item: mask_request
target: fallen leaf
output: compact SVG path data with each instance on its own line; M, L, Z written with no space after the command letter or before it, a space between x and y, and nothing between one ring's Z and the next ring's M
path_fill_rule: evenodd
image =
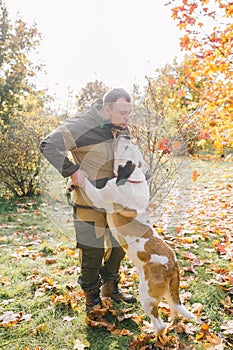
M76 317L64 316L62 319L63 322L70 322L75 319L76 319Z
M139 337L131 341L129 346L129 350L136 350L140 349L144 350L148 349L147 345L149 345L151 341L153 341L155 339L155 335L150 334L146 334L142 333Z
M7 277L3 277L1 281L2 285L9 285L10 283L9 279Z
M74 256L76 254L76 250L73 248L68 248L70 249L66 249L66 254L70 256Z
M46 258L45 261L46 264L53 264L57 262L57 259L55 258Z
M222 324L221 327L222 331L223 329L223 334L230 335L228 334L233 334L233 320L229 320L231 321L226 322L226 324Z
M153 325L152 322L150 322L143 320L143 322L142 331L148 334L150 333L154 333L155 330Z
M43 323L41 324L35 328L31 329L30 328L30 333L36 335L37 335L41 332L45 330L46 326L46 325L47 324Z
M125 329L119 330L121 329L115 329L111 331L111 335L112 334L120 336L128 336L133 334L128 330L124 328Z
M108 321L101 317L98 317L96 320L92 319L88 316L87 315L86 322L87 326L91 328L106 328L107 330L112 332L115 328L115 324L113 323L108 322Z
M10 327L24 320L26 321L30 321L32 315L30 314L23 314L23 312L20 312L16 313L13 311L9 311L4 313L0 317L0 326L6 327Z
M207 342L204 344L204 348L210 350L223 350L224 348L224 346L223 339L219 337L212 333L206 336L206 338Z
M10 303L15 301L15 299L5 299L7 300L3 300L0 304L1 305L8 305Z
M136 324L138 324L142 323L145 316L143 315L135 315L133 314L132 318L135 323L136 321Z
M192 306L192 311L196 316L200 316L201 313L204 307L203 304L199 303L194 303Z
M76 340L73 348L75 350L84 350L87 346L83 344L80 340Z
M200 175L196 170L193 170L192 175L192 179L194 182L197 181L197 180Z

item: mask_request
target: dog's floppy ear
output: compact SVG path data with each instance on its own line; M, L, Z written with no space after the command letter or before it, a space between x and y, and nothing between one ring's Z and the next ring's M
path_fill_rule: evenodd
M127 180L130 176L134 170L135 168L135 164L132 163L132 161L127 161L126 165L124 167L121 165L119 165L118 170L118 176L116 182L116 184L117 186L124 185Z

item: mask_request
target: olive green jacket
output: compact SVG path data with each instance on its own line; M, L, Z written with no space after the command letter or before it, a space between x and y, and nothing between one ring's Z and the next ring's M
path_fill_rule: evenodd
M95 107L91 107L80 116L69 119L42 140L40 145L40 149L43 154L48 160L64 177L68 177L80 168L88 174L90 180L97 188L101 188L105 185L107 181L113 177L114 145L114 138L117 130L113 128L112 124L102 118ZM78 193L81 190L77 189L73 195L75 203L80 204L84 204ZM129 133L128 129L123 133ZM82 198L86 196L82 193ZM85 199L85 202L91 202Z

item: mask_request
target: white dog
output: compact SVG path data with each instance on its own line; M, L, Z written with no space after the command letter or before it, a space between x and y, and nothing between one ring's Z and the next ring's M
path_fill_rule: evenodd
M142 306L145 312L150 318L154 326L155 334L166 328L158 313L158 307L159 303L164 296L167 300L170 308L172 321L179 312L184 318L196 319L195 315L185 309L180 300L179 295L179 269L175 254L153 229L149 221L148 209L149 203L149 187L145 175L147 168L142 156L137 147L133 145L130 139L121 136L116 140L115 152L114 171L117 177L109 180L104 188L100 189L95 188L86 178L83 186L86 193L93 203L95 207L105 209L107 213L107 218L108 224L114 236L122 246L133 263L137 266L139 274L139 298Z

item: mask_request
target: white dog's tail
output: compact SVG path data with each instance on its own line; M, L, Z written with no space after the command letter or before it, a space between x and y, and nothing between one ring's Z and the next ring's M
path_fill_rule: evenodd
M184 317L190 319L196 319L197 321L197 317L191 312L186 309L181 303L179 295L179 269L177 264L176 269L176 271L175 271L171 281L170 282L169 291L166 296L170 309L171 313L171 319L174 320L178 313Z

